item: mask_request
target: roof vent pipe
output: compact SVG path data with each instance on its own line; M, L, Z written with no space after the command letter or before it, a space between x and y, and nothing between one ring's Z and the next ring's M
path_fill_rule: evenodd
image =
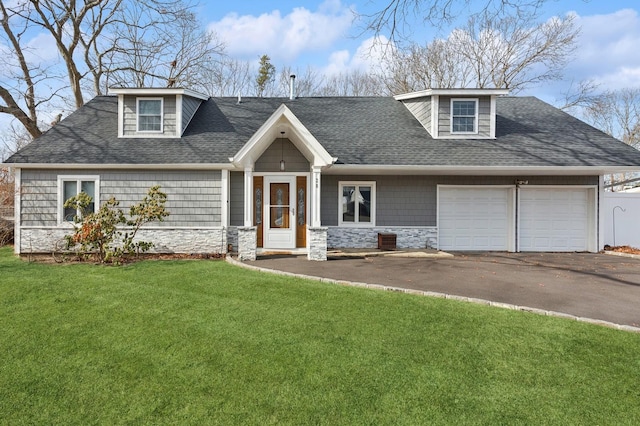
M293 74L291 74L290 77L290 91L289 98L290 100L294 100L296 96L295 89L295 80L296 76Z

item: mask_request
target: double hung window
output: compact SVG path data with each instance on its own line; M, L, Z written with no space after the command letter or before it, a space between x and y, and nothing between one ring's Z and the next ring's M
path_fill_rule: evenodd
M339 187L340 200L339 205L339 225L343 226L356 225L367 225L371 226L375 225L375 182L340 182Z
M473 134L478 132L477 128L478 112L478 99L452 99L451 104L451 133L460 133Z
M87 207L86 212L97 212L99 202L97 202L99 194L98 185L99 180L97 176L61 176L59 179L59 213L61 218L61 222L72 222L76 216L81 216L83 212L78 209L70 207L63 207L67 200L78 195L83 192L90 196L92 201Z
M162 123L163 125L163 102L162 98L137 98L137 128L138 132L162 132L163 128Z

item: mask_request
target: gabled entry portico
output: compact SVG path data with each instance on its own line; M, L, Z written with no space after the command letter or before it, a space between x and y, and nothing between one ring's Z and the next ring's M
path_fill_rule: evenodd
M337 159L332 157L292 112L287 106L282 104L230 161L244 172L244 226L239 230L239 251L242 256L255 257L256 252L306 252L310 260L326 260L326 229L321 228L320 217L320 177L322 169L331 166ZM254 238L240 238L248 234L254 234Z

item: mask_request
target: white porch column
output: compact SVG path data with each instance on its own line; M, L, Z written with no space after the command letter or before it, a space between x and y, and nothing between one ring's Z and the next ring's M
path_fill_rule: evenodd
M244 170L244 226L248 227L253 225L253 171L251 167L246 167Z
M21 254L21 187L21 169L17 167L14 171L14 181L15 185L14 200L14 254Z
M221 226L225 228L225 229L229 227L229 170L222 170L221 173Z
M311 195L312 199L311 204L311 227L320 227L321 225L321 181L321 168L313 165L311 176Z
M252 167L245 167L244 172L244 226L238 228L238 257L241 261L245 260L252 261L256 259L257 228L253 224L253 172Z

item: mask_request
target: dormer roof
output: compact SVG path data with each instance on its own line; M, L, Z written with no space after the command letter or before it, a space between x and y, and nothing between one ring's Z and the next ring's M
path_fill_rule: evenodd
M124 88L117 88L113 87L108 90L108 95L124 95L147 96L183 95L189 96L201 100L207 100L209 96L189 89L181 88L130 88L132 87Z
M509 89L483 88L455 88L451 89L429 89L397 95L394 96L394 99L402 101L402 100L415 99L423 97L435 96L439 96L443 95L448 96L460 96L464 97L481 96L501 96L509 94Z

